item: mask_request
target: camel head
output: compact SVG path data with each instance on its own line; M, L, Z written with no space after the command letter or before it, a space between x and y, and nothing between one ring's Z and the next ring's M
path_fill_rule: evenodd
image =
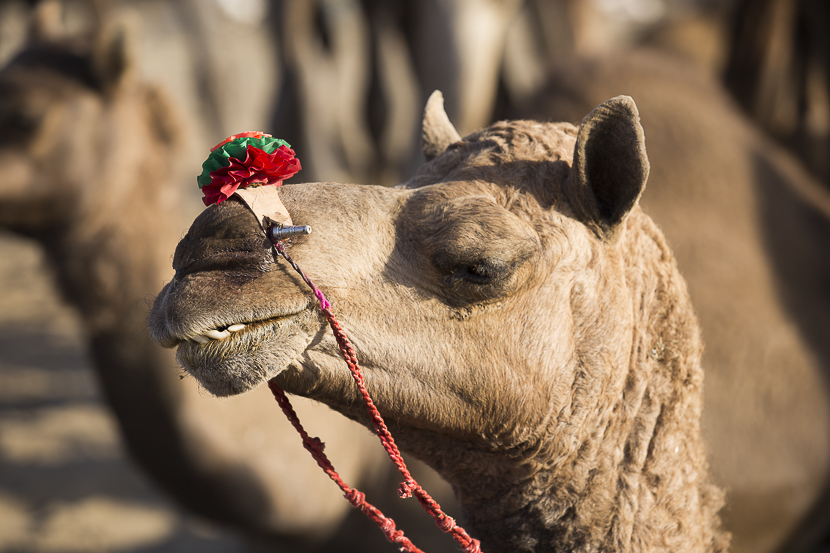
M60 6L53 2L43 2L35 14L28 43L0 72L0 163L4 169L0 187L0 225L30 235L54 234L57 228L65 229L76 221L100 219L103 212L122 209L133 200L131 175L145 177L144 186L152 189L161 185L160 172L169 169L171 156L165 149L175 150L175 126L166 102L156 89L140 84L134 75L129 36L127 29L103 24L84 36L67 36L61 32ZM147 196L157 196L159 192L148 190Z
M312 225L313 233L289 239L286 250L331 301L335 314L352 341L370 393L401 448L426 461L452 484L472 529L486 550L533 551L541 539L563 552L591 542L596 550L630 550L619 541L659 540L670 549L691 542L710 548L717 533L720 494L709 487L699 425L702 379L700 334L684 283L662 235L637 205L649 171L637 108L629 97L616 97L595 108L578 126L521 121L499 123L461 139L444 114L440 95L432 95L423 120L426 163L410 181L393 188L332 183L263 187L279 198L296 225ZM287 392L315 399L367 425L369 421L338 347L308 288L284 260L275 256L257 218L242 201L232 198L201 213L174 252L175 276L156 299L150 315L151 334L163 346L176 348L181 365L214 395L240 394L272 379ZM632 516L621 514L639 500L642 509Z
M117 306L139 292L146 282L157 282L162 270L157 261L164 258L156 252L172 248L171 237L179 233L175 212L180 209L181 187L175 187L176 161L183 153L174 111L160 90L142 82L134 75L128 28L102 23L87 33L70 36L61 33L59 5L46 1L39 6L28 44L0 72L0 166L4 167L0 187L0 227L40 240L58 274L57 282L66 298L81 309L88 330L98 330L125 322Z
M394 188L331 183L314 183L273 188L297 224L311 224L313 234L291 239L289 252L332 302L334 311L354 343L369 386L383 414L414 433L431 432L507 449L534 438L570 400L570 385L600 357L626 364L631 348L631 299L624 293L626 225L646 182L648 167L637 110L631 98L617 97L595 109L580 126L522 121L500 123L460 140L447 121L439 97L433 96L425 114L426 163L411 181ZM242 393L274 377L289 392L315 398L354 418L361 418L361 407L334 340L305 286L284 262L275 258L257 221L243 204L232 199L201 213L177 248L174 259L176 275L156 299L151 316L151 332L163 346L178 348L178 361L209 391L220 396ZM620 375L599 376L596 386L607 386Z

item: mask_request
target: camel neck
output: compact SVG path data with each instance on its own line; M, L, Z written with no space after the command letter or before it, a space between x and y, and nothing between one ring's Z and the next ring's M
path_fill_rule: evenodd
M175 219L164 206L150 205L148 198L133 198L121 213L113 212L87 218L78 218L80 224L67 224L59 235L41 236L50 263L58 274L57 282L65 299L79 311L88 333L92 336L127 326L131 329L145 325L147 305L143 300L152 296L164 281L170 278L172 271L168 265L170 246L176 234L170 227Z
M481 540L484 552L595 551L720 551L728 540L720 533L717 512L722 503L721 493L706 478L706 461L701 440L689 434L687 420L700 409L696 399L669 404L649 385L642 391L638 409L628 421L614 419L613 423L596 427L586 440L566 453L557 449L555 437L539 447L536 454L507 465L494 459L490 467L503 466L493 477L477 475L455 487L471 534Z

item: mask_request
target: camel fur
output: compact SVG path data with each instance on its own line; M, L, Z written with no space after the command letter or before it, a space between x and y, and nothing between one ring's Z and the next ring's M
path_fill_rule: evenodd
M431 465L454 487L469 529L485 551L723 551L729 542L717 515L724 499L710 482L700 426L702 381L700 330L686 288L662 234L637 204L650 171L637 109L630 97L616 97L593 110L579 126L518 121L500 123L450 144L406 183L392 189L317 182L274 189L297 224L312 224L313 234L292 239L290 252L328 297L354 343L369 390L402 448ZM286 391L323 402L348 417L369 424L333 338L302 282L271 251L254 216L233 198L200 214L175 251L173 280L159 293L150 315L151 333L162 345L178 348L178 360L210 391L218 395L240 394L273 377ZM246 330L205 344L193 339L207 331L244 323ZM432 97L425 121L442 121L439 99ZM450 136L452 131L427 129L426 136Z

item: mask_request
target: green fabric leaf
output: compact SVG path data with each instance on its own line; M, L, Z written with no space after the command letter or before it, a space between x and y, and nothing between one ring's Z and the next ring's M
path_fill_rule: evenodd
M232 157L244 162L247 156L247 146L250 145L260 149L268 153L272 153L281 146L292 147L286 141L268 136L263 136L259 138L247 137L238 137L222 145L211 152L207 159L202 165L203 172L196 178L200 189L205 186L211 183L210 173L231 164L228 158Z

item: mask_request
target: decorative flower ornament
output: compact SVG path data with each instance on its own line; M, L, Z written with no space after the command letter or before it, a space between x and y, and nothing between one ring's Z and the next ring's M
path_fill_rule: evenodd
M265 185L281 186L284 180L293 176L301 169L300 161L295 158L295 153L287 142L257 131L236 134L229 137L211 149L211 153L202 166L203 170L197 179L198 184L204 195L203 201L205 205L218 204L232 196L237 189Z

